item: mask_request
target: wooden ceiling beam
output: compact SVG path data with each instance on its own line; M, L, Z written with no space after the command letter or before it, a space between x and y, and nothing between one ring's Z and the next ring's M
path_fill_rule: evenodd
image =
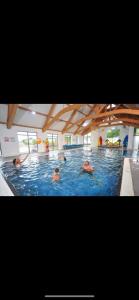
M81 122L80 127L76 129L74 133L73 132L74 135L79 134L80 134L81 131L84 130L84 127L81 127L84 122L85 121ZM88 115L93 112L95 112L98 108L98 104L95 104L92 108L91 106L91 110L90 110Z
M110 122L106 120L106 122L104 119L105 123L107 123L112 124L114 125L112 126L117 125L112 123L115 123L120 121L125 122L129 124L133 124L131 126L133 125L134 127L134 125L139 127L139 120L131 119L123 117L121 118L119 118L111 120L110 123L109 123ZM96 128L104 127L102 126L97 126L99 125L103 125L103 122L101 121L97 122L94 123L94 128L98 127ZM82 132L82 135L88 134L92 129L90 128L86 131ZM122 123L117 124L119 125L122 125Z
M52 104L49 111L45 122L43 126L42 131L46 131L43 129L47 128L48 124L50 120L50 116L51 117L54 110L56 106L56 104Z
M10 129L12 127L16 113L18 106L18 104L8 104L8 111L7 124L7 128Z
M118 110L114 110L109 112L99 113L95 115L96 114L89 114L87 117L79 119L79 120L74 123L74 125L76 125L84 121L91 119L97 119L113 115L117 115L124 114L128 115L132 114L130 115L135 115L139 116L139 110L133 109L116 109Z
M62 131L62 134L64 134L68 129L69 124L71 124L71 122L73 119L73 118L78 111L77 109L73 111L68 121L66 121L66 125L64 127Z
M94 126L96 122L94 120L92 121L91 119L91 121L84 129L82 133L84 133L89 130L90 133L92 127ZM106 104L101 104L97 106L96 107L94 111L97 115L99 113L105 108ZM91 111L90 112L91 114Z
M45 123L42 129L42 132L45 132L49 127L50 129L50 127L54 122L58 121L61 116L62 115L70 111L78 109L80 106L80 104L75 104L71 105L67 107L66 107L61 110L55 115L51 121L46 124Z
M25 107L19 105L18 108L19 109L27 111L32 113L34 110L29 109ZM48 113L44 113L36 111L35 112L36 115L40 115L46 117L48 117ZM67 122L65 120L61 119L58 120L61 122ZM71 126L75 124L72 122L70 122ZM50 119L54 118L52 116L51 115Z

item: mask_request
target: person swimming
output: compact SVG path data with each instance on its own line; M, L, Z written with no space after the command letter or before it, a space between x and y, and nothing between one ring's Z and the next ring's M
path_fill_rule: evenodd
M56 168L52 176L53 181L59 181L60 179L59 168Z
M85 172L89 172L90 173L95 170L94 169L90 164L89 161L85 161L82 167Z
M22 163L26 160L29 155L28 153L25 158L22 160L19 158L17 158L13 159L13 163L16 168L20 168Z

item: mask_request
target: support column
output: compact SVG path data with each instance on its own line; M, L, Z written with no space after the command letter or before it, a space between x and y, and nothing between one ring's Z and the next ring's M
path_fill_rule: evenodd
M127 149L130 150L134 149L133 148L133 144L134 134L134 127L129 127L128 141L128 145Z
M95 130L93 130L91 133L91 147L98 147L98 136L99 138L98 134L98 130L93 131Z

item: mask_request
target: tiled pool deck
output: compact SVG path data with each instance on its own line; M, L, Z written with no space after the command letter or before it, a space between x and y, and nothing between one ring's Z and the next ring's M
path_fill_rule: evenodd
M130 159L130 163L131 173L133 184L134 195L137 196L139 196L139 160L135 159Z

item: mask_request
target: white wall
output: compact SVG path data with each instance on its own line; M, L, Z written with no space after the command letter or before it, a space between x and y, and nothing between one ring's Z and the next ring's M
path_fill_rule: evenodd
M134 136L133 145L133 149L136 149L134 150L138 149L139 145L139 136Z
M78 136L78 144L83 144L83 136L79 135Z
M123 144L123 142L126 136L129 135L129 127L125 126L127 127L122 127L124 126L120 127L121 126L117 127L120 129L120 138L122 142L121 144Z
M13 130L7 129L5 125L1 124L0 127L0 140L1 144L2 156L15 156L19 154L18 141L17 134L16 136L17 131L15 127L13 128L11 129ZM5 139L6 137L9 138L9 142L5 142ZM15 142L11 142L11 138L14 138L15 140Z
M92 131L91 134L91 147L98 147L98 139L99 135L98 130L94 130L96 131Z
M63 134L63 136L60 132L54 131L47 131L43 133L41 129L27 128L29 127L12 126L12 128L8 130L5 124L0 124L0 140L2 152L2 156L6 157L9 156L15 156L19 155L19 146L18 141L17 132L22 131L35 132L37 133L37 137L43 139L41 140L45 140L47 138L47 134L58 134L58 148L62 150L63 146L65 143L64 136L67 134ZM72 137L72 143L75 144L76 144L78 140L79 145L83 143L83 137L81 136L75 136L71 134L70 134ZM45 145L41 143L42 144L38 144L38 152L46 152ZM5 137L8 137L10 141L9 142L5 142ZM10 137L15 138L15 142L12 142Z

